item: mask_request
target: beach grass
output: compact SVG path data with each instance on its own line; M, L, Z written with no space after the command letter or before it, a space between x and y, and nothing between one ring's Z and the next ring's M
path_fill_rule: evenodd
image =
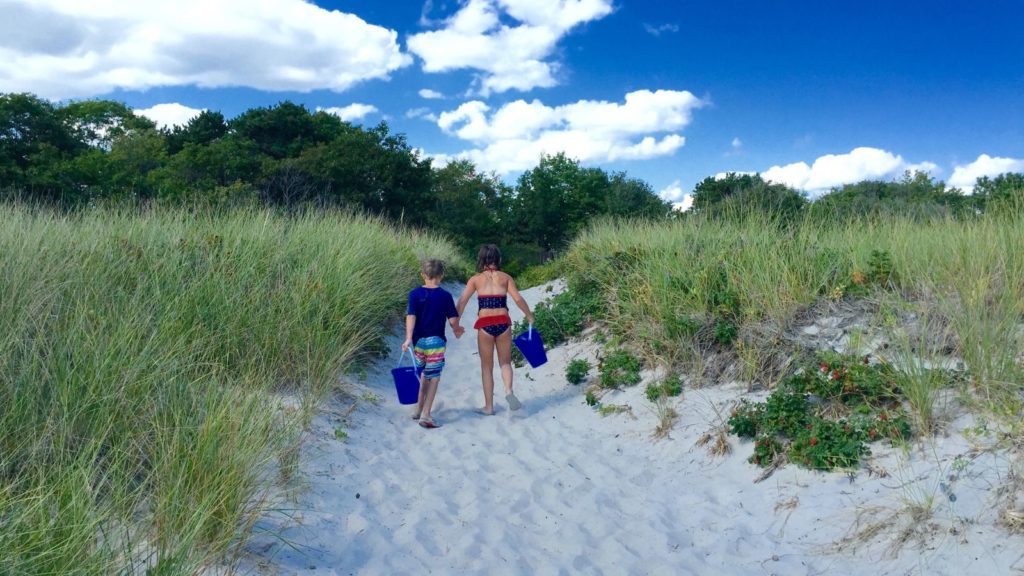
M319 402L338 384L341 373L355 362L383 352L383 339L404 309L404 293L418 281L418 259L437 256L464 267L453 246L436 236L401 230L375 219L335 211L287 215L257 208L207 213L182 209L98 208L71 213L4 205L0 211L0 457L0 574L192 574L241 543L266 506L268 491ZM298 397L297 410L281 400Z
M738 350L741 364L755 366L766 363L779 345L778 338L799 313L820 302L862 298L877 302L894 299L930 307L934 325L951 334L956 347L950 353L963 359L970 393L984 409L1009 416L1019 412L1024 385L1020 350L1024 348L1024 210L960 219L944 218L925 220L892 216L839 221L808 218L797 222L784 222L765 213L733 218L688 217L668 222L605 221L581 233L562 260L570 291L599 295L607 327L621 340L630 342L647 361L684 368L702 364L701 354L710 349ZM919 421L931 422L934 396L933 383L917 379Z

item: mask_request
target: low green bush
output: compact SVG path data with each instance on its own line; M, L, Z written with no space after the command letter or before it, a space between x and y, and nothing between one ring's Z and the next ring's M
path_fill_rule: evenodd
M591 367L589 361L582 359L574 359L568 363L566 370L566 380L571 384L576 385L580 384L586 379Z
M785 454L788 461L810 469L827 470L856 466L869 451L868 444L884 438L896 443L909 439L912 427L901 405L898 389L893 386L893 368L883 364L872 364L868 358L857 358L829 353L821 355L818 367L809 367L783 381L764 402L754 403L744 400L733 410L727 422L730 432L742 438L757 438L751 462L764 467L776 461L778 454ZM849 414L844 419L835 416L843 413Z
M641 363L639 359L624 349L617 349L610 352L605 356L600 365L600 386L604 388L617 388L621 386L632 386L638 384L641 380Z

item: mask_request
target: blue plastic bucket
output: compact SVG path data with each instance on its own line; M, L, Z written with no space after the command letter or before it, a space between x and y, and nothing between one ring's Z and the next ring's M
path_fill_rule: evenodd
M515 344L530 365L534 368L541 366L547 362L547 358L540 333L530 325L529 330L513 339Z
M410 350L409 352L410 358L413 360L414 366L400 366L404 353L399 360L399 366L391 370L399 401L402 405L415 404L418 402L420 380L414 359Z

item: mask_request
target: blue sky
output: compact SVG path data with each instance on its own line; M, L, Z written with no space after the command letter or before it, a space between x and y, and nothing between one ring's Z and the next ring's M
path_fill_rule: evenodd
M487 0L301 1L195 0L85 3L66 0L0 0L0 92L28 91L56 100L98 97L121 100L161 122L180 122L201 109L218 109L230 118L249 108L289 100L333 111L355 123L374 124L382 120L438 162L464 156L511 181L544 153L564 151L586 163L645 179L666 198L678 203L704 177L730 171L756 172L815 194L839 184L870 178L891 179L908 169L927 170L938 178L967 189L977 176L1024 170L1024 1L773 1Z

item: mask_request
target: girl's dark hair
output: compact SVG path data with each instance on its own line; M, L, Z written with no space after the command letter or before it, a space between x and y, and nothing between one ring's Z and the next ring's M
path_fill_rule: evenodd
M477 268L479 272L493 266L495 269L500 269L502 258L499 248L494 244L488 244L481 246L478 256Z
M429 279L439 279L445 275L445 264L442 260L432 259L421 262L421 271L424 276Z

